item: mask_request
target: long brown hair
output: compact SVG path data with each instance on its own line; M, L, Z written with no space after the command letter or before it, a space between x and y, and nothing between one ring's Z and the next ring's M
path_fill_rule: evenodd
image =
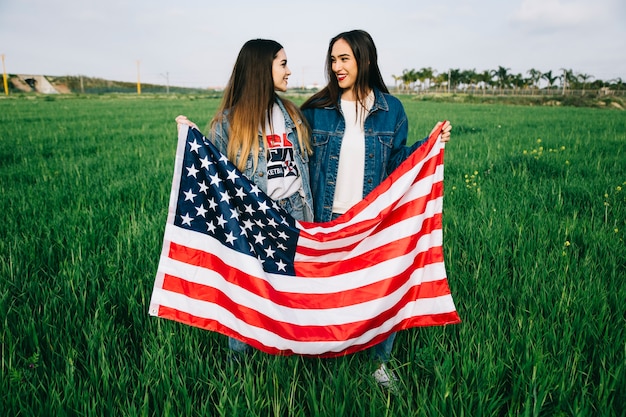
M263 132L263 140L266 142L265 121L271 118L272 109L277 97L274 87L272 72L273 61L283 47L277 41L262 39L254 39L245 43L240 51L224 93L220 108L211 122L211 129L215 129L217 124L222 122L222 117L227 117L230 127L227 156L242 172L245 168L248 156L252 151L255 170L259 154L259 144L258 137L259 127ZM299 143L303 152L312 153L309 136L309 129L298 107L288 100L281 98L289 115L295 124Z
M301 108L318 108L336 105L343 90L339 86L337 78L332 69L332 62L331 58L333 45L340 39L345 40L351 48L357 63L358 72L354 87L356 102L365 106L365 100L370 90L376 88L385 93L389 92L383 80L377 61L377 51L372 37L365 30L354 30L341 33L331 39L326 57L326 70L327 86L304 102Z

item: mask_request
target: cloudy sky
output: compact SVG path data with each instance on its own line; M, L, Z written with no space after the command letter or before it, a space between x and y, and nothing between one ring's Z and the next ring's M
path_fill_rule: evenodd
M439 72L455 69L491 70L502 66L527 77L529 69L558 72L565 68L603 80L626 77L626 0L349 0L338 1L220 0L0 0L0 54L4 54L6 71L12 73L55 75L82 75L122 81L136 81L139 73L142 82L194 87L222 87L227 81L238 51L245 41L254 38L268 38L278 40L285 48L291 73L290 86L324 84L324 59L330 38L343 31L359 28L367 30L375 40L379 53L379 63L386 82L393 84L393 75L400 75L404 69L431 67Z

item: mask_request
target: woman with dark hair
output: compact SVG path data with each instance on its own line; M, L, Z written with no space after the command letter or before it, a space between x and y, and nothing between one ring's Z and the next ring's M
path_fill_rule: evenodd
M306 101L301 107L311 129L313 153L310 165L315 221L324 222L335 219L361 200L386 178L392 171L427 139L422 140L407 147L408 121L400 100L390 94L382 78L377 61L377 51L373 40L369 34L362 30L353 30L336 35L330 42L326 59L326 74L328 82L325 87ZM397 378L386 365L390 358L396 333L392 333L387 339L372 348L372 353L379 366L373 375L377 382L386 387L391 386ZM449 141L451 126L446 121L440 140ZM442 122L438 122L433 130L438 129Z
M274 40L254 39L245 43L239 53L218 111L210 123L208 137L238 168L242 173L298 221L313 221L313 216L308 163L311 152L308 127L298 107L290 101L278 96L277 91L285 92L290 71L287 65L287 56L282 46ZM248 345L234 338L229 338L229 347L236 352L245 352L251 349ZM179 124L196 125L184 116L179 116L175 119Z

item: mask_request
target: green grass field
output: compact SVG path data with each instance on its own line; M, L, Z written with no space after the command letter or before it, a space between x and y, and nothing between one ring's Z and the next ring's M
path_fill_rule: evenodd
M147 315L165 225L176 142L175 116L183 113L204 128L219 101L199 96L101 96L89 98L51 98L31 97L0 99L0 415L14 416L626 416L626 111L603 109L441 103L403 98L411 126L412 141L426 135L438 119L452 120L453 138L446 148L444 216L444 245L449 283L462 323L454 326L413 329L398 333L392 366L402 379L400 395L391 395L377 387L369 377L374 368L365 352L336 359L269 356L258 352L241 367L228 361L226 337Z

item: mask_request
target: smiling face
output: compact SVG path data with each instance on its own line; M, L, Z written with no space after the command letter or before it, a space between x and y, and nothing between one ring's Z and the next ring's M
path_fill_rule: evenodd
M342 97L345 99L352 100L354 95L353 88L356 82L358 73L358 66L351 47L344 39L338 39L332 46L330 61L331 59L332 70L337 78L339 87L343 89Z
M273 61L272 68L272 74L274 85L275 90L283 92L287 91L288 78L291 73L287 65L287 57L284 49L281 49L276 55Z

